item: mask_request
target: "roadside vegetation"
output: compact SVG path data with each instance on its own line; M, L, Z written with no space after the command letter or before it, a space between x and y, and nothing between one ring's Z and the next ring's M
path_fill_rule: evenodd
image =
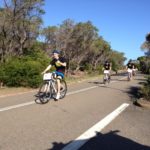
M140 63L139 65L139 69L143 72L142 73L146 74L146 81L140 91L140 92L145 100L146 100L150 101L150 33L148 33L145 38L145 42L142 44L141 49L145 51L145 56L139 57L138 59Z
M145 82L144 85L141 89L141 93L142 95L145 99L146 100L150 101L150 76L148 76L146 80L146 84Z
M1 87L3 86L16 87L38 87L42 80L41 73L49 63L51 53L54 49L58 49L62 50L62 55L67 58L67 67L66 76L69 80L74 77L81 76L97 74L102 74L102 67L105 60L111 60L113 70L117 72L117 70L122 69L124 62L126 59L123 53L117 51L112 49L110 43L103 38L100 34L99 30L93 25L91 21L83 22L77 22L77 23L70 19L64 20L60 25L56 26L52 26L42 27L43 20L42 19L42 15L44 14L44 10L42 8L44 4L44 0L40 0L24 1L19 0L15 1L12 0L8 1L2 1L3 6L0 6L0 70L0 83Z
M44 5L44 0L38 0L26 1L18 0L16 1L12 0L8 1L2 0L0 8L0 76L0 87L6 86L9 87L30 87L34 88L38 87L42 80L41 73L49 63L51 54L54 49L59 49L62 51L62 55L67 59L67 65L66 76L67 80L74 80L77 78L98 75L102 74L102 69L103 63L107 60L111 61L112 66L112 70L116 72L116 73L124 67L124 62L126 59L123 53L118 51L111 48L110 41L106 41L101 35L101 32L93 25L91 21L81 22L74 22L74 20L68 19L64 20L60 25L54 26L50 26L42 27L43 23L42 16L44 13L43 7ZM141 49L145 51L145 55L138 58L139 63L138 68L145 74L150 75L150 33L146 35L146 41L141 45ZM145 99L150 100L150 77L148 77L146 81L141 90L142 95Z

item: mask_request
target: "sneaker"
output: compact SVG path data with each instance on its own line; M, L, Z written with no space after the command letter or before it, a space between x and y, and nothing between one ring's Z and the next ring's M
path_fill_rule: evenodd
M60 93L57 93L56 98L54 99L58 100L60 97Z

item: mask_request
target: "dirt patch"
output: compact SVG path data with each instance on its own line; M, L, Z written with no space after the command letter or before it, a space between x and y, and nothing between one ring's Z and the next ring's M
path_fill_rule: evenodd
M140 106L145 108L150 109L150 101L145 100L142 98L137 101L137 102Z

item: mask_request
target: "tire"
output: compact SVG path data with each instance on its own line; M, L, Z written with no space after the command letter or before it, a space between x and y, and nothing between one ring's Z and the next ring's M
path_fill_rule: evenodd
M131 73L128 73L128 81L132 80L131 79Z
M106 79L104 77L103 82L103 84L106 84Z
M41 103L44 104L45 104L50 100L51 96L51 89L49 85L49 82L47 81L45 81L40 87L38 94L38 97Z
M60 99L64 98L66 96L67 90L67 85L65 80L61 80L60 82L61 82L60 95Z
M105 83L109 81L108 80L107 74L104 74L103 80L103 84L107 84Z
M55 101L56 99L57 90L56 92L57 89L57 83L55 79L54 83L53 81L50 87L51 87L51 99L52 97Z
M111 79L110 78L109 76L108 80L108 84L109 84Z

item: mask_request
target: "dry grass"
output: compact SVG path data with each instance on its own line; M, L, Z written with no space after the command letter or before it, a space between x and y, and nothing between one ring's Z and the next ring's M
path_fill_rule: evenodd
M19 87L17 88L13 88L3 87L4 88L0 88L0 96L5 95L14 94L24 92L28 92L34 90L30 88Z
M38 90L36 89L22 87L17 87L19 88L13 87L11 88L5 87L1 88L0 89L0 96L7 95L15 94L20 93L27 92L35 90ZM85 75L87 76L77 77L73 76L69 78L66 79L66 81L68 85L72 85L72 84L81 82L91 79L89 80L93 80L101 77L99 76L89 76Z

